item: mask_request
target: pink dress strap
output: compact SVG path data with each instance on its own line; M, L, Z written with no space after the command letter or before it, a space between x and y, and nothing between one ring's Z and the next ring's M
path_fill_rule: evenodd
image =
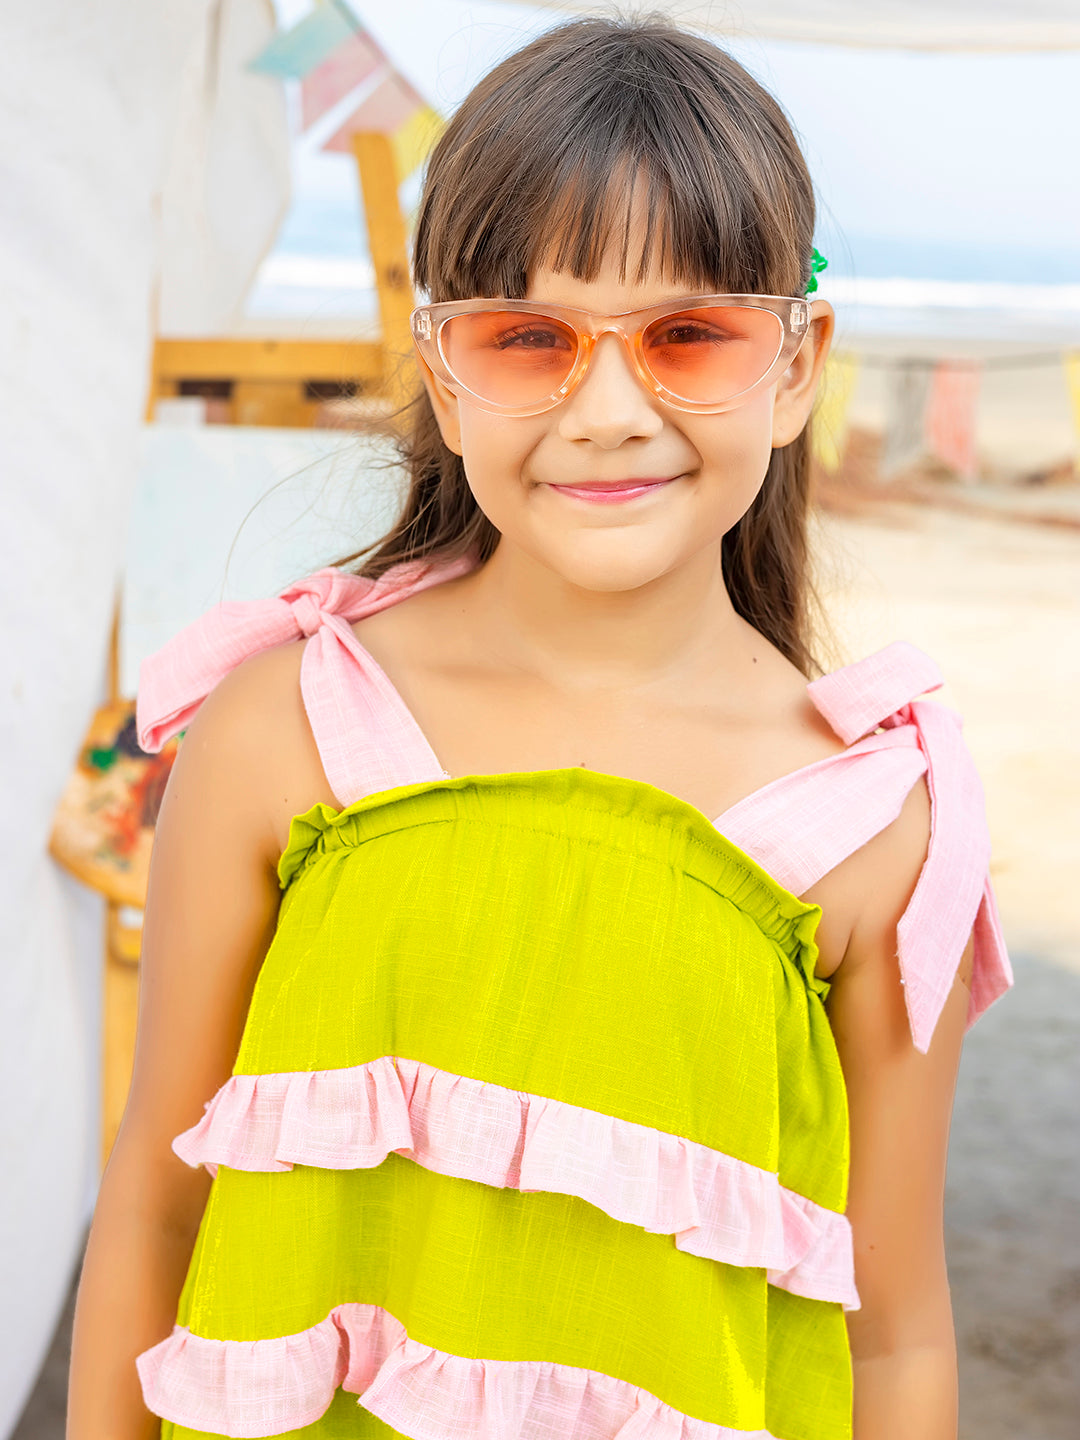
M389 679L353 635L351 623L443 581L467 572L477 563L471 556L447 562L413 562L397 565L374 581L327 567L302 580L274 598L221 603L181 631L141 664L137 704L137 729L141 748L152 753L189 724L205 697L225 675L249 657L282 644L309 636L301 664L301 686L305 707L330 785L342 806L376 790L442 776L444 772Z
M916 697L943 684L940 674L930 658L906 642L896 642L866 659L813 682L808 688L812 701L840 737L852 745L870 732L906 730L913 736L924 759L932 812L928 853L908 907L897 926L898 957L913 1040L918 1050L926 1052L969 937L974 933L974 976L968 1015L969 1025L1014 982L989 877L990 844L982 785L973 760L961 734L962 720L954 710ZM878 804L868 788L863 803Z
M714 822L718 830L747 853L792 893L799 896L896 819L910 790L928 768L912 727L907 726L870 735L842 752L780 778L738 802Z

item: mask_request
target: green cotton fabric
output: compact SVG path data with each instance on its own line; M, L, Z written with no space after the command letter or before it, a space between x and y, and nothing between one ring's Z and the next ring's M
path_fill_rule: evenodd
M234 1074L341 1069L391 1055L663 1130L777 1173L782 1184L830 1210L846 1206L848 1126L843 1076L822 1001L829 987L814 975L817 912L784 890L690 805L643 782L573 769L440 780L377 793L338 813L322 804L296 819L278 871L285 891L276 933L256 982ZM419 1343L470 1358L549 1361L614 1375L699 1420L794 1440L850 1440L852 1372L841 1306L794 1296L767 1283L764 1270L718 1263L676 1250L674 1239L622 1223L576 1197L502 1189L434 1173L394 1153L375 1169L336 1171L298 1165L283 1174L218 1169L182 1295L177 1322L210 1339L255 1340L300 1332L348 1301L384 1306ZM324 1439L394 1434L341 1391L324 1417L296 1434ZM164 1421L162 1440L190 1440L196 1433Z

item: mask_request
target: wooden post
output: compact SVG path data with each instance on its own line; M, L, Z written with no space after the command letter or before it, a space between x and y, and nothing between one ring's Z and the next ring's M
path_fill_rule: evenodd
M104 1171L121 1121L130 1087L135 1046L139 979L138 963L141 945L141 927L124 923L124 906L107 897L104 934L101 1131L101 1166ZM120 596L118 591L114 607L108 654L108 699L115 704L120 694L119 654Z
M415 381L415 372L409 318L413 305L406 241L406 229L398 195L399 177L390 138L382 133L358 132L350 138L359 173L372 261L374 266L385 354L386 394L396 405L406 399Z
M139 959L141 944L141 927L125 924L123 907L108 899L106 905L103 1011L103 1040L101 1166L104 1171L122 1118L130 1088L136 1039L139 983Z

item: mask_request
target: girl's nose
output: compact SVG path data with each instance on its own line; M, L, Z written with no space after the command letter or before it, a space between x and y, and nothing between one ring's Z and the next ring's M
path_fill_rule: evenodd
M562 438L573 441L588 440L605 449L614 449L631 438L651 438L660 432L664 423L652 397L637 376L623 343L618 335L610 332L601 336L595 345L586 375L569 397L559 408L558 430Z

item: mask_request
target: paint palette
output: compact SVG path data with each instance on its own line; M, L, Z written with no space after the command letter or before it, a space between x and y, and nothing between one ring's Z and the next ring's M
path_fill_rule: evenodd
M95 714L56 812L49 848L54 858L77 878L119 905L144 906L154 829L168 776L177 752L179 737L168 742L159 754L148 754L139 747L136 735L135 700L106 703Z

